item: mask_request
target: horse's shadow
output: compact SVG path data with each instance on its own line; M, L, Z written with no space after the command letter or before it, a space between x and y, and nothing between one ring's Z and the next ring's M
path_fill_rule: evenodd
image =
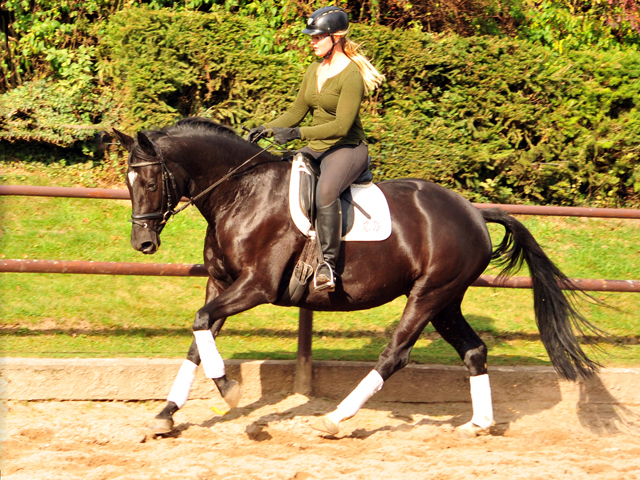
M579 386L579 400L576 405L576 415L582 427L599 436L608 436L620 434L640 435L640 416L622 404L605 388L600 379L596 377L587 382L581 382ZM388 412L390 418L399 419L405 422L399 425L386 425L372 429L359 428L338 436L317 434L327 440L353 439L364 440L378 433L409 433L419 427L427 426L441 428L448 433L467 421L471 414L471 405L434 406L416 405L415 411L434 415L414 421L412 414L398 414L393 411L393 406L386 402L373 402L365 408ZM280 422L297 417L313 419L332 411L335 407L334 402L324 401L320 403L310 400L297 406L286 408L281 412L271 412L252 420L245 428L245 434L252 440L258 442L268 441L273 438L268 428ZM230 411L224 415L212 417L199 424L187 422L178 424L171 433L163 436L177 438L190 428L196 426L212 429L219 425L248 416L257 409L277 404L284 398L280 395L267 395L251 403ZM555 402L537 403L524 409L520 404L517 410L498 403L496 410L498 423L491 428L490 436L503 436L514 422L523 417L536 414L553 407ZM437 418L445 414L445 418ZM437 432L430 435L437 436Z
M420 427L426 426L444 428L444 432L452 432L457 427L469 420L470 412L461 412L460 405L453 409L458 412L448 415L442 419L436 418L447 411L438 406L424 405L415 409L421 411L413 414L405 413L406 407L400 414L394 406L394 402L373 402L365 408L386 412L388 418L405 422L394 425L385 425L369 429L365 428L345 429L343 434L335 435L325 434L316 431L317 436L327 440L334 441L344 439L364 440L379 433L409 433ZM269 413L254 420L246 427L245 432L251 440L260 441L270 440L272 436L268 431L268 427L278 422L300 416L312 420L331 411L335 408L335 404L328 402L323 402L319 405L311 399L307 403L276 413ZM507 428L499 425L491 429L491 435L502 435ZM213 426L225 420L221 418L205 422L202 426ZM429 431L428 437L437 437L442 432ZM416 415L424 418L417 421L413 420ZM311 428L308 424L303 428ZM233 418L238 418L242 415L238 415Z
M364 439L381 431L394 432L425 426L444 427L451 430L469 421L472 415L468 378L463 369L458 374L429 377L429 383L420 382L406 369L402 369L388 381L382 391L371 399L365 408L389 411L392 418L395 414L391 402L398 402L388 393L401 384L407 392L407 402L416 403L415 413L426 412L427 416L416 422L412 420L400 425L382 427L370 430L358 429L349 434L335 438L357 438ZM538 414L551 409L563 401L561 379L549 368L544 376L538 372L531 374L525 369L506 367L495 367L494 371L501 369L500 375L492 375L490 370L496 420L497 424L491 428L491 435L502 436L509 430L513 423L524 417ZM626 407L609 392L599 377L595 375L593 379L580 381L576 415L582 427L599 436L633 432L640 433L640 416ZM324 380L314 376L314 396L327 399L321 402L309 401L293 407L284 407L283 412L267 413L252 421L246 426L245 432L252 440L261 441L272 439L267 427L276 422L300 416L312 418L331 412L343 398L356 387L368 370L363 370L346 378L346 372L339 371L332 377L325 375ZM277 378L266 364L260 364L260 392L269 392L249 403L222 415L213 416L198 426L208 428L249 415L257 409L277 404L292 393L293 377ZM179 436L194 424L187 423L176 426L170 436ZM509 363L532 363L530 358L517 358L509 356ZM475 317L475 321L484 323L486 330L493 321L490 317ZM232 373L242 379L241 369ZM318 388L317 382L325 382L324 387ZM354 352L338 352L346 355ZM433 344L425 348L435 348Z
M620 402L607 389L600 378L596 376L590 380L582 381L578 384L579 398L576 404L576 416L581 426L597 436L604 436L623 434L640 435L640 416ZM470 403L416 404L413 412L404 405L401 413L395 410L392 402L373 400L366 408L388 413L389 418L399 419L405 422L399 425L386 425L372 429L358 428L339 436L317 434L328 440L337 440L345 438L364 440L380 432L410 432L418 427L427 426L443 428L446 433L469 420L472 412ZM537 414L552 408L562 401L559 380L557 380L553 389L548 381L545 388L553 390L545 395L546 400L535 399L531 402L522 401L522 396L527 394L527 383L523 384L519 398L514 398L511 407L503 401L495 404L497 424L491 428L490 434L494 436L503 436L513 423L524 417ZM336 407L337 401L326 399L320 401L311 399L292 407L283 407L282 411L266 413L248 423L245 429L246 436L257 442L267 441L273 438L268 428L279 422L298 417L313 419L330 412ZM286 394L267 394L248 404L228 412L224 415L213 416L196 426L213 429L217 425L247 417L257 409L276 405L286 398ZM196 424L190 423L181 423L175 427L173 432L166 436L177 437ZM511 392L507 391L497 395L511 396ZM423 417L414 422L414 416Z
M454 406L450 409L440 406L425 405L415 408L421 412L410 413L398 412L394 407L394 402L374 402L367 404L366 408L386 412L389 418L405 422L398 425L385 425L370 429L360 428L350 431L346 429L344 434L337 436L315 432L318 436L328 440L353 439L364 440L380 432L394 433L399 432L409 432L418 427L425 426L444 427L446 431L452 431L456 427L468 421L471 414L470 405ZM326 399L321 400L310 398L305 403L292 407L287 407L277 413L272 411L252 420L245 428L246 435L252 440L260 442L273 439L267 428L279 422L298 417L309 419L309 423L315 419L332 411L336 406L338 402ZM219 425L236 420L243 417L247 417L257 409L277 405L287 396L270 394L262 397L255 401L232 410L222 415L216 415L198 424L189 422L181 423L175 426L172 432L161 437L178 438L191 427L198 427L212 429ZM496 426L492 428L492 434L502 434L507 427ZM415 421L413 417L418 414L423 417L425 413L432 416ZM303 428L311 428L308 424L303 426ZM442 415L447 418L438 419Z
M327 401L319 403L313 399L309 399L305 403L286 409L281 412L271 412L256 418L246 426L245 432L250 439L260 442L272 439L272 435L268 432L268 427L283 421L298 417L313 419L328 413L334 409L335 405ZM387 402L383 404L376 403L367 407L384 411L390 411L388 417L402 420L407 422L396 426L386 425L376 428L368 429L359 428L343 435L337 436L316 432L318 436L330 440L338 440L343 438L358 439L363 440L380 432L402 432L411 431L414 427L429 424L435 426L443 426L461 424L462 422L457 422L458 416L446 420L424 419L414 423L411 415L407 416L395 414ZM206 428L212 428L219 424L240 418L261 407L277 404L281 399L274 399L270 401L261 398L260 400L244 407L220 417L214 417L204 422L199 426ZM305 428L309 428L308 424Z
M606 436L622 434L640 435L640 415L619 402L607 389L598 376L588 381L581 382L579 386L579 400L576 405L578 418L582 426L598 436Z

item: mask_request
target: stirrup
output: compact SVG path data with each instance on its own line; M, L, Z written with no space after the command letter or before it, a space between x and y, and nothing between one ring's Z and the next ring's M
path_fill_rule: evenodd
M314 289L318 291L328 291L330 292L335 290L335 277L333 269L330 264L325 261L319 264L314 274ZM329 269L330 277L328 281L318 285L317 279L318 275L318 272L322 266L325 266Z

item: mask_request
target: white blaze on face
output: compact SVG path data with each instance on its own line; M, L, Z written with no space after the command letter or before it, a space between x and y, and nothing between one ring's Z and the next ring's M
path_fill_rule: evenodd
M135 171L131 171L128 173L128 177L129 183L132 187L134 185L134 181L135 181L138 175Z

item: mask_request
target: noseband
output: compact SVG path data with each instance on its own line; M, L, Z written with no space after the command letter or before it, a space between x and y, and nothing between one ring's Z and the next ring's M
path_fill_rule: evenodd
M132 168L144 167L154 165L162 165L162 190L163 204L166 204L166 209L161 206L161 211L159 212L140 214L132 214L129 222L144 228L149 228L148 220L163 220L150 228L158 232L169 220L174 215L183 209L173 210L172 195L170 189L170 185L173 190L174 196L177 196L177 188L175 178L168 168L164 158L160 149L156 143L149 139L158 157L158 161L153 161L131 164L131 153L129 157L129 166Z

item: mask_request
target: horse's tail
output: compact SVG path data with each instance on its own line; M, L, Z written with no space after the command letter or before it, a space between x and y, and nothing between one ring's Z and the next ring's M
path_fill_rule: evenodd
M535 316L542 342L556 371L565 379L576 380L578 376L589 377L599 370L600 364L590 359L582 349L574 332L574 327L582 336L586 330L599 337L603 333L576 310L573 292L566 296L558 284L570 287L574 291L585 293L564 274L557 267L547 256L532 235L523 224L501 209L481 209L484 220L489 223L497 223L503 226L506 232L502 241L492 253L492 258L498 266L504 267L499 276L505 276L518 271L525 261L530 271L533 287Z

